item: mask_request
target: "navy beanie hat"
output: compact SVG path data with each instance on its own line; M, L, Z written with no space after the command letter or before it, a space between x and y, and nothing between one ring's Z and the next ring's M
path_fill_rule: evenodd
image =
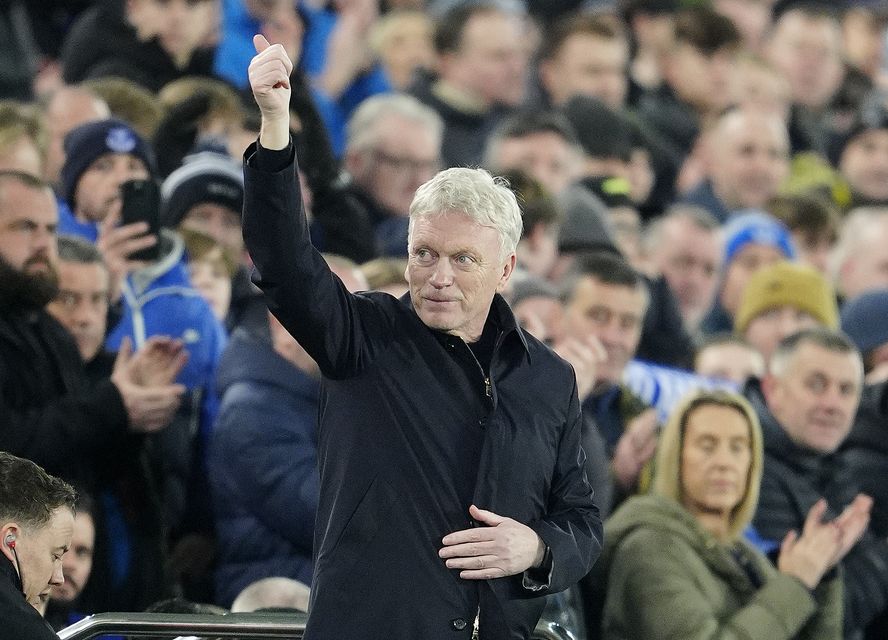
M161 195L162 201L160 219L162 227L175 228L193 206L203 203L214 203L232 210L239 216L243 205L244 187L243 170L242 165L226 155L210 151L204 151L186 157L182 165L168 176L161 186Z
M75 205L74 198L77 184L81 176L97 158L105 154L114 153L130 154L142 160L152 176L156 173L154 157L150 147L127 122L117 119L107 119L84 124L69 132L64 141L65 163L61 171L60 195L73 209Z

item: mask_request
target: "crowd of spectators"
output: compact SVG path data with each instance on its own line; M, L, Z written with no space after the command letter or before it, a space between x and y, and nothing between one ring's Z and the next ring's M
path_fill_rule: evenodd
M46 615L57 629L95 611L139 611L171 597L227 608L305 607L313 569L314 515L318 507L317 405L323 389L317 365L277 321L250 279L251 262L241 234L242 152L258 136L259 116L246 79L256 32L281 45L295 62L289 115L313 242L348 289L404 295L409 210L415 190L444 167L481 166L508 179L524 213L517 271L506 294L519 323L573 365L583 409L587 476L606 524L605 556L592 574L565 593L549 595L546 614L582 638L718 637L729 630L748 638L888 638L888 446L888 2L874 0L123 0L0 2L0 448L38 463L82 493L71 550Z

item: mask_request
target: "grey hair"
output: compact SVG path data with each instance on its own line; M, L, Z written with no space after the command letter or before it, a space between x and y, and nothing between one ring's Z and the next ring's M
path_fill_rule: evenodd
M834 353L855 355L859 365L861 380L863 376L863 365L859 351L851 339L842 332L821 327L816 327L802 330L782 339L778 345L769 362L769 373L778 378L782 377L785 373L789 362L803 344L812 344L826 350Z
M829 265L832 278L839 288L841 288L840 272L847 262L856 252L863 238L867 237L867 230L880 221L888 221L888 207L870 206L872 207L858 207L849 212L842 223L839 234Z
M418 219L454 211L462 213L478 224L498 230L501 243L501 259L516 251L523 227L520 208L515 195L504 178L492 176L488 171L478 168L450 168L440 172L418 188L409 209L408 248L411 244L414 222Z
M372 148L378 142L377 124L385 118L395 116L418 123L426 127L441 141L443 134L443 122L438 113L415 98L406 94L395 93L373 96L363 101L353 114L347 125L346 151L360 151Z
M666 209L662 215L655 218L644 228L642 239L643 250L647 254L651 254L661 241L663 229L666 223L672 220L686 220L698 229L714 233L718 233L721 227L719 221L709 210L699 206L687 204L675 204Z

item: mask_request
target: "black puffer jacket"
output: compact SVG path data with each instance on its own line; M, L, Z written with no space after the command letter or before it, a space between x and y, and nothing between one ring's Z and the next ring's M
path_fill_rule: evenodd
M779 543L789 530L801 531L808 511L822 497L828 502L827 519L835 518L853 499L860 490L859 479L839 454L823 455L800 447L791 441L768 409L757 382L751 382L744 392L755 408L762 424L765 448L765 464L758 507L753 524L763 537ZM888 604L888 541L869 530L842 561L845 592L845 638L859 638L868 624L880 616ZM888 629L870 629L866 633L877 633L871 637L888 638Z

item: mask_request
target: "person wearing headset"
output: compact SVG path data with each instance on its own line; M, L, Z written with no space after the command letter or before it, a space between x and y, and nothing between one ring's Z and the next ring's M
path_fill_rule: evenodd
M0 620L3 624L3 636L20 640L57 640L57 636L37 611L48 598L53 587L64 583L61 559L72 542L76 493L69 484L48 474L35 463L0 451L0 557Z

